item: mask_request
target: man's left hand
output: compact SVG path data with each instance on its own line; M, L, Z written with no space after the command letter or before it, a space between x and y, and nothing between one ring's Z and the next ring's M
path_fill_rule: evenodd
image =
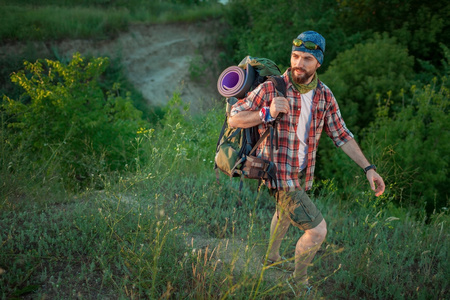
M377 197L383 194L385 189L385 184L381 176L374 170L369 170L366 174L366 176L370 184L371 189L375 192L375 196L377 196Z

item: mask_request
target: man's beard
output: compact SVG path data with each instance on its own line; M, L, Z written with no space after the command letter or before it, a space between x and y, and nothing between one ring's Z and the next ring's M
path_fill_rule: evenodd
M292 77L295 83L300 84L307 84L315 73L315 70L311 72L307 73L305 69L301 68L292 68L291 71ZM299 70L303 71L303 74L299 75L295 74L294 70Z

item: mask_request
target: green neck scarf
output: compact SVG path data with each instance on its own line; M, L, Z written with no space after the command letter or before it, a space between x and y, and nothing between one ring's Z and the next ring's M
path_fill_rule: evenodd
M289 77L290 81L294 87L300 94L304 94L316 88L318 83L318 78L317 73L315 73L312 81L308 84L298 84L292 80L291 72L289 72Z

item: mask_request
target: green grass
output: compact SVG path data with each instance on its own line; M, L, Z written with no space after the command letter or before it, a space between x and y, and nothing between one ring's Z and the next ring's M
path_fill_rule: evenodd
M29 1L0 1L0 12L2 16L2 25L0 29L0 41L28 41L57 40L71 38L87 38L104 39L109 38L122 31L126 30L131 23L156 23L179 22L189 22L220 17L222 13L221 5L208 3L203 5L185 4L178 4L167 1L137 1L113 4L103 3L90 3L73 3L69 1L62 3L47 1L36 3Z
M21 41L40 40L55 40L69 38L97 38L102 39L127 29L130 19L129 15L125 9L109 9L105 10L82 7L67 8L54 6L47 6L35 8L19 6L6 5L2 7L2 14L4 17L4 23L0 30L0 38L3 40L17 40Z
M82 189L69 191L58 173L59 161L65 157L55 152L48 166L35 170L28 168L26 149L10 147L6 120L1 118L0 182L0 294L2 299L26 298L41 299L89 299L108 298L119 299L156 298L189 299L291 299L290 289L284 284L283 274L260 268L260 259L267 252L269 224L275 204L265 191L258 193L256 183L248 180L242 191L238 192L238 179L232 182L222 174L217 185L212 163L217 136L223 121L223 106L204 115L190 116L176 92L173 99L161 115L161 124L150 124L140 132L135 144L134 164L119 172L110 172L93 157L86 159L97 172ZM375 198L364 184L345 187L345 199L332 180L317 183L311 197L323 213L328 224L328 235L310 269L310 281L314 286L312 299L447 299L449 292L449 212L426 214L416 209L395 206L392 201L394 194L389 188L381 198ZM107 19L111 12L101 8L101 0L88 11L77 6L70 10L93 20L88 29L100 28L95 36L103 36L102 21ZM291 227L282 248L283 256L292 257L296 241L302 233ZM143 10L142 15L122 7L114 7L114 13L131 16L129 20L144 21L151 17ZM43 6L44 15L59 13L63 15L72 2L65 1L66 6ZM106 81L114 82L121 78L119 67L106 76ZM20 11L21 6L11 4L8 9ZM73 30L78 24L74 22L64 30ZM201 65L194 60L193 67ZM19 4L32 4L24 1Z
M247 181L242 192L237 189L238 181L231 182L222 174L217 185L212 163L215 136L213 132L221 126L222 112L215 110L194 120L178 110L179 98L176 94L161 126L142 134L139 145L148 158L136 157L137 167L135 171L98 175L104 189L98 190L90 188L77 192L64 191L61 184L50 178L25 184L14 182L20 188L3 195L0 205L0 267L3 273L0 277L1 298L23 297L63 299L130 298L170 298L221 299L225 298L252 299L290 298L290 290L283 282L283 275L259 268L259 259L267 251L269 222L274 208L273 200L265 192L257 193L255 182ZM310 270L310 280L315 286L313 298L340 299L445 299L449 291L449 217L445 214L434 214L427 218L415 212L395 207L390 200L389 190L382 198L375 198L371 193L355 190L348 200L337 201L339 192L331 180L318 184L313 197L328 222L328 235ZM291 227L282 249L284 255L291 257L300 232Z

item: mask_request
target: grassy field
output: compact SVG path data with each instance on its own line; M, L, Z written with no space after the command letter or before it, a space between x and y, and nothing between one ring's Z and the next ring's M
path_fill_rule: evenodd
M0 12L2 16L2 25L0 29L0 41L6 41L57 40L61 39L84 38L106 39L128 28L130 23L147 23L145 24L176 22L188 22L220 17L223 12L222 5L208 2L195 2L157 1L143 1L139 0L127 1L116 1L112 2L99 0L95 1L53 1L49 0L43 1L20 0L8 1L0 0Z
M216 140L223 121L223 107L219 106L204 114L192 116L183 104L177 92L162 114L160 122L138 130L133 141L128 164L114 170L104 167L104 157L81 153L75 158L89 165L90 172L77 187L68 186L66 179L72 175L59 170L69 155L60 149L71 149L62 140L48 148L49 156L41 157L41 153L20 147L13 147L12 140L17 137L7 126L14 122L1 110L0 185L0 298L5 299L292 299L292 293L285 283L286 273L262 268L260 262L267 252L269 225L275 204L263 187L259 192L255 181L246 180L242 191L238 190L239 180L231 181L221 173L217 184L213 164ZM394 191L389 186L382 197L376 198L363 178L355 176L353 185L345 188L345 200L332 179L317 182L311 196L327 220L329 233L310 269L310 281L314 287L310 299L446 299L450 298L449 219L448 212L427 214L422 210L394 205ZM115 1L113 6L107 1L48 1L0 1L1 9L6 21L0 29L0 39L4 41L92 37L104 38L126 28L130 22L153 22L178 21L215 16L221 11L214 5L189 10L173 1L151 1ZM283 255L291 258L301 232L291 227L282 248ZM108 76L125 77L117 67L104 77L113 82ZM30 157L44 160L38 168L33 169L35 162ZM86 90L97 92L93 84ZM80 83L81 88L88 81L83 79Z
M75 193L66 191L56 178L27 180L13 176L9 182L9 193L3 193L0 208L1 247L0 256L0 288L3 298L21 297L63 299L132 298L171 298L222 299L226 298L253 299L291 298L290 290L284 283L285 273L260 269L260 261L267 249L269 224L274 205L264 190L258 193L254 182L247 181L242 192L238 192L237 181L231 182L222 174L220 184L216 184L212 161L215 138L209 133L220 126L222 113L216 110L195 120L175 113L166 115L165 127L143 134L139 144L148 159L141 157L135 161L148 161L132 172L98 174L102 189L89 188ZM368 186L356 187L353 195L347 201L336 201L339 192L331 180L320 183L312 195L327 220L329 229L327 238L311 268L310 279L314 286L313 299L444 299L448 296L449 260L448 216L441 214L425 215L392 205L389 193L377 199L368 190ZM283 254L291 258L300 231L291 229L284 244ZM181 136L187 143L180 143Z

